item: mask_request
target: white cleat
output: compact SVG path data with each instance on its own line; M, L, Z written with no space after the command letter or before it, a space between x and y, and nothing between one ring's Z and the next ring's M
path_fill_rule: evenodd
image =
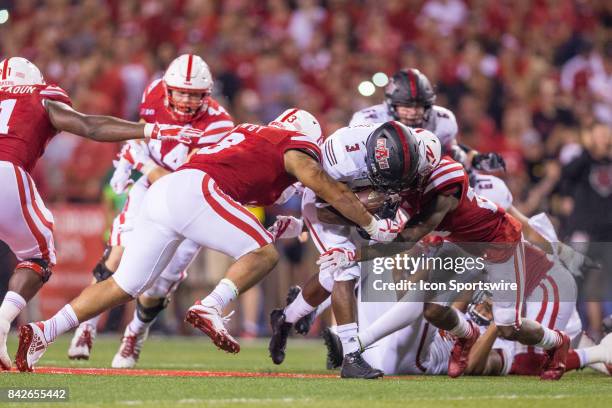
M68 358L74 360L89 360L89 359L93 345L93 341L96 336L96 328L89 324L84 323L84 324L79 325L71 341L68 351Z
M133 368L136 366L142 346L148 335L148 328L144 333L139 335L130 331L128 326L125 330L120 347L113 359L111 364L112 368Z
M11 359L9 356L6 343L8 335L10 328L10 323L4 320L0 320L0 370L10 370L11 366Z
M610 333L601 340L599 345L592 347L596 347L602 350L606 357L605 357L604 361L588 365L589 367L595 370L607 375L612 376L612 333Z
M20 372L32 372L33 366L38 362L45 352L48 347L48 344L44 336L44 327L42 322L35 322L20 327L18 350L15 359L16 366Z
M215 345L219 348L230 353L238 353L240 350L240 345L229 333L224 324L228 321L233 312L223 318L215 308L202 305L199 300L195 304L188 309L185 320L193 326L209 336Z

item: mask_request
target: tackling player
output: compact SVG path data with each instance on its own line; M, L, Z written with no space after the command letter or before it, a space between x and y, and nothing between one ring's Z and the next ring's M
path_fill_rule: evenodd
M0 366L7 371L11 364L6 347L6 338L12 322L29 301L49 278L56 260L53 236L53 218L38 193L30 174L49 141L60 131L66 131L95 141L112 142L141 138L158 139L166 137L189 142L189 136L200 137L202 133L176 126L135 123L107 116L85 115L72 109L70 99L66 92L58 86L47 84L38 68L28 60L16 56L0 61L0 177L4 190L0 197L0 240L5 241L20 261L10 279L7 292L0 307Z
M353 222L365 229L374 240L384 242L393 240L401 229L395 220L374 218L347 187L329 177L319 164L321 154L317 141L322 133L316 118L304 111L291 109L266 126L243 124L236 127L218 144L203 148L177 171L162 178L147 191L135 225L134 240L137 244L126 247L120 266L112 277L87 288L75 299L47 321L21 326L16 363L19 371L30 371L56 337L106 309L128 301L148 288L165 268L176 249L187 238L199 245L220 251L237 259L217 286L208 296L194 304L187 312L186 320L209 336L219 348L232 353L240 352L239 345L226 329L222 310L234 299L264 278L276 264L279 256L272 243L272 236L241 203L266 206L274 203L288 186L299 181Z
M140 108L141 120L148 123L161 122L192 127L203 131L206 135L187 144L183 144L172 141L151 141L147 144L131 143L125 145L110 183L115 192L123 193L129 184L132 169L137 169L144 174L129 190L128 199L121 213L116 216L113 223L107 249L102 258L93 270L94 279L92 284L109 278L117 269L125 248L132 240L135 219L139 211L146 191L159 178L174 171L186 162L189 154L200 148L219 142L234 125L231 117L219 103L211 97L213 86L213 79L208 66L202 58L196 55L184 54L172 61L161 79L154 80L144 92ZM137 362L149 329L158 315L168 304L170 297L180 282L186 278L186 270L201 248L193 241L185 240L178 248L170 263L151 287L137 298L133 319L126 327L121 345L112 362L112 368L133 368ZM68 355L70 359L89 359L100 315L80 324L69 346Z

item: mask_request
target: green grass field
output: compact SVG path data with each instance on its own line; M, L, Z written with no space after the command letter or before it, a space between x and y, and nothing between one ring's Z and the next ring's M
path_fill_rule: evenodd
M589 370L568 374L559 382L542 382L537 378L519 377L491 378L461 378L453 380L446 377L404 377L372 381L310 378L144 377L43 374L0 373L0 387L69 387L70 403L0 403L2 407L127 407L229 407L233 406L288 407L379 407L394 406L426 408L431 407L553 407L612 407L612 379ZM304 373L315 374L329 374L324 368L325 349L320 342L291 339L287 359L282 366L274 366L268 357L266 341L243 342L239 355L229 355L214 348L208 340L202 337L182 338L153 337L145 345L138 368L147 369ZM48 351L40 362L40 366L91 367L108 367L118 345L118 338L105 336L96 340L91 361L85 362L72 362L65 358L69 337L61 337ZM16 349L15 335L8 345L12 354Z

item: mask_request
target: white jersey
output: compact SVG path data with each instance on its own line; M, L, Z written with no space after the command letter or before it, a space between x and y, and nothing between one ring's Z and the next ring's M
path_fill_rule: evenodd
M512 206L513 200L512 194L504 181L497 177L490 175L482 175L478 174L475 178L473 188L476 194L486 198L496 203L505 210L507 210Z
M434 104L424 119L424 123L420 127L430 131L436 135L440 141L444 152L453 144L456 138L458 130L457 122L454 113L446 108ZM353 126L363 124L369 124L384 123L394 119L391 115L386 104L381 104L372 106L356 112L350 121L349 126Z

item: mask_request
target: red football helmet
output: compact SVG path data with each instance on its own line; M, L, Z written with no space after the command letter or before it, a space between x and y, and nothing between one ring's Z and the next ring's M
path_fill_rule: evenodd
M163 81L166 93L166 107L176 120L185 123L190 122L207 110L209 98L211 94L213 85L213 80L208 66L201 57L191 54L183 54L171 62L163 77Z

